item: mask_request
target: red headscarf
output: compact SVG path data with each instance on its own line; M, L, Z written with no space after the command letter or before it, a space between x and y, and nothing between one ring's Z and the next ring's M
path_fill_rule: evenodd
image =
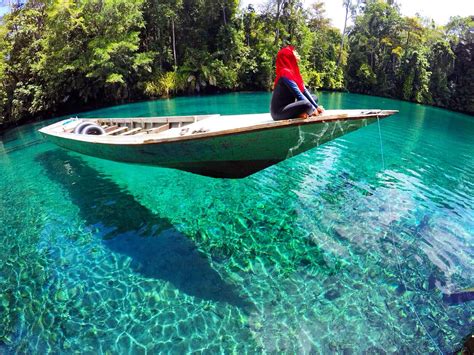
M275 87L278 81L282 77L292 80L296 83L301 91L305 89L303 80L300 73L296 57L294 53L294 47L290 46L284 47L278 52L276 62L276 78L274 82Z

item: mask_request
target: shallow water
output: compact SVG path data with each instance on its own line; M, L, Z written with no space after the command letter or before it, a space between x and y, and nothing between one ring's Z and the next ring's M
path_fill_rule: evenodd
M398 101L350 94L322 93L320 101L328 108L373 108L398 109L401 113L380 122L381 144L378 125L372 125L241 180L214 179L173 170L111 162L66 151L42 140L36 131L42 124L26 126L4 133L0 146L0 352L34 352L143 353L200 351L204 352L397 353L444 353L458 349L463 338L474 330L473 303L451 298L447 294L474 285L474 118L445 110ZM186 97L114 107L78 115L82 117L115 117L218 113L225 114L267 112L270 93L242 93L201 97Z

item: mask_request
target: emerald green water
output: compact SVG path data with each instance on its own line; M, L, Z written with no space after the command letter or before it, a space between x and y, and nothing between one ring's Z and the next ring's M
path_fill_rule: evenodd
M447 294L474 285L474 118L445 110L386 99L339 93L322 93L320 100L327 108L380 108L401 110L399 114L381 122L383 161L378 126L374 124L241 180L212 179L180 171L110 162L66 151L42 140L36 131L40 124L11 129L0 138L0 353L156 353L160 352L245 353L447 353L459 348L463 338L474 330L473 302L449 298ZM187 97L113 107L80 115L84 117L114 117L217 113L223 114L268 112L269 93L242 93L217 96Z

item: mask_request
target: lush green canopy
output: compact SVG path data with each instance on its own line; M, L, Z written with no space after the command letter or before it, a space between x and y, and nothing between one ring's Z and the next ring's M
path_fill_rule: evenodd
M439 27L426 19L402 17L393 1L340 1L349 16L354 16L354 26L343 33L330 25L321 2L316 2L307 10L299 0L269 0L264 10L257 12L250 6L241 12L238 8L238 0L31 0L21 7L14 7L0 25L0 124L44 117L58 112L75 111L94 106L181 93L212 92L226 90L268 90L272 87L274 60L277 51L282 45L290 43L296 46L302 57L301 68L306 84L314 89L346 89L356 92L386 96L441 106L474 113L474 17L453 18L447 26Z

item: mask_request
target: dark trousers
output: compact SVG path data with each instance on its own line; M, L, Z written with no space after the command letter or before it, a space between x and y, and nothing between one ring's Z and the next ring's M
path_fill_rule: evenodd
M311 114L313 111L313 107L309 101L297 101L283 107L276 110L272 110L271 115L274 120L282 120L299 117L303 113Z

